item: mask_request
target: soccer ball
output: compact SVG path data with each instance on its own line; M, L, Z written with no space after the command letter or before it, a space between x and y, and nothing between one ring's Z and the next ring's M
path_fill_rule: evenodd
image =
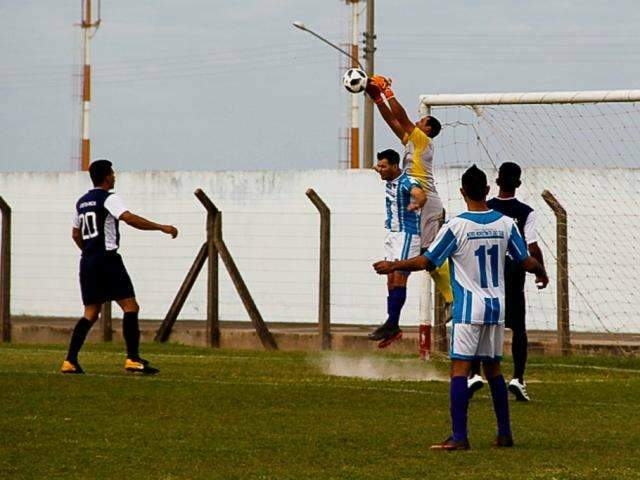
M363 92L366 88L368 79L366 73L362 70L358 68L350 68L343 76L343 84L348 91L354 94Z

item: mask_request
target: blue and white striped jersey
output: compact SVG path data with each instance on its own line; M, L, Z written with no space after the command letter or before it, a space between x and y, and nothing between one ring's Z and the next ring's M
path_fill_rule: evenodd
M482 212L465 212L452 219L441 228L432 244L424 255L437 266L441 266L448 257L454 298L452 315L454 323L489 324L504 324L505 287L504 272L507 251L515 261L520 263L528 257L527 248L513 219L493 210Z
M412 200L411 195L411 190L415 187L422 188L419 182L404 172L394 180L386 182L386 214L385 228L390 231L395 232L404 232L412 234L420 234L420 210L416 211L410 211L407 209Z

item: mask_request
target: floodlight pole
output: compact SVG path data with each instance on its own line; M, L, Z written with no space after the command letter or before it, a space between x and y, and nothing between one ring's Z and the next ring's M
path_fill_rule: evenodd
M357 95L351 95L351 106L350 153L350 167L356 169L360 167L360 159L359 144L360 140L359 127L359 115L360 97ZM358 44L359 6L359 0L346 0L351 3L352 13L352 35L351 50L352 68L359 67L358 56Z
M301 30L309 33L324 43L335 49L350 58L357 63L358 68L364 69L356 57L354 58L350 53L331 42L308 27L301 21L293 21L293 26Z
M92 22L92 0L82 0L82 21L80 25L83 31L83 55L84 59L83 72L82 99L82 129L81 152L81 169L86 172L89 168L90 154L89 121L91 94L91 68L90 57L91 29L99 27L101 21L100 14L100 0L98 0L98 17L96 21Z
M365 94L364 117L364 145L363 166L366 168L373 168L374 141L374 120L373 109L374 111L373 101ZM374 42L376 37L374 30L374 0L366 0L366 30L364 34L365 42L365 48L364 48L366 64L366 73L369 78L374 75L374 59L375 47Z

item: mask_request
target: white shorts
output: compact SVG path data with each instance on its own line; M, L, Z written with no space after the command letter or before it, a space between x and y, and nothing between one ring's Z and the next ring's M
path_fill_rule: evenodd
M385 260L393 261L396 260L403 260L420 255L420 247L421 243L419 234L411 234L403 232L388 232L384 242Z
M505 328L503 324L490 324L492 325L454 323L452 327L450 343L450 358L453 360L479 360L492 361L501 360L503 354L504 332Z

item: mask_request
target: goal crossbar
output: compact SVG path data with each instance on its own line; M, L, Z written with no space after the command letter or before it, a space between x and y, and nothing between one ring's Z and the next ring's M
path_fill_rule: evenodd
M497 93L446 94L420 95L420 107L449 106L456 106L526 104L558 104L630 102L640 102L640 90L603 90L601 91L575 91L541 92Z

